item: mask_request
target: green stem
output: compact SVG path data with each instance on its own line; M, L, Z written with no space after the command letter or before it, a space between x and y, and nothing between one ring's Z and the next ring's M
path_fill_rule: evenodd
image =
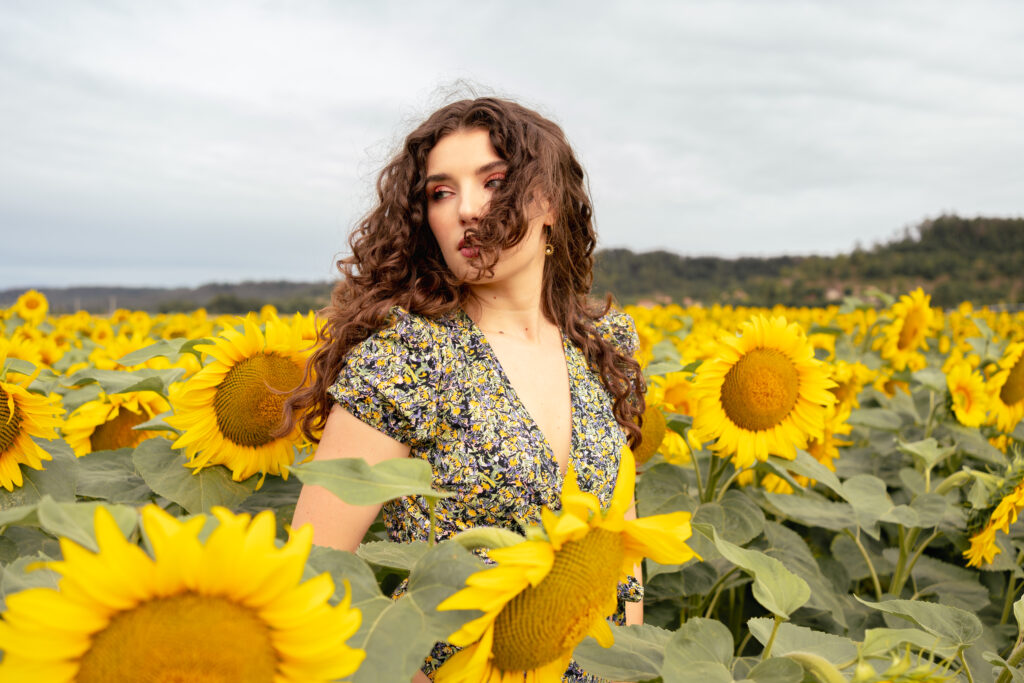
M882 600L882 591L876 570L875 569L869 555L860 540L859 535L859 527L855 536L848 528L843 531L853 540L860 551L868 566L870 574L872 578L877 600Z
M783 620L779 615L774 615L774 621L773 628L768 641L766 644L761 657L762 661L768 659L776 637L779 628Z
M974 683L973 677L969 667L966 661L962 648L959 652L959 657L962 664L962 669L965 674L967 678L968 683Z
M935 400L935 392L930 390L929 395L930 406L925 427L925 438L929 438L934 427L933 420L936 410L937 404ZM926 491L928 487L927 481L930 477L930 467L926 472Z
M699 460L696 453L691 453L691 461L693 465L696 477L697 491L699 500L703 500L703 488ZM711 457L716 457L712 455Z
M898 598L901 591L906 582L909 572L907 568L907 563L909 550L914 546L920 533L920 528L911 529L908 535L903 526L898 526L899 544L899 556L896 568L890 581L889 592Z
M436 507L437 499L427 498L427 502L429 511L429 523L430 527L429 532L429 545L432 546L436 545Z
M1012 606L1015 600L1017 590L1016 581L1016 577L1009 575L1004 604L1000 620L1000 624L1004 624L1008 622L1010 614L1012 610ZM1020 563L1021 559L1018 555L1018 566Z
M737 648L736 653L737 658L741 656L746 646L751 639L753 633L748 630L748 631L742 640Z
M718 580L712 587L710 592L711 598L707 608L699 611L704 611L704 617L709 618L716 603L723 589L725 581L733 574L739 570L739 567L734 567L724 574Z
M725 483L720 491L716 497L716 502L721 502L721 501L731 485L739 476L744 470L738 468L729 478Z
M926 547L941 534L940 533L937 528L929 537L924 540L921 544L914 552L907 567L904 582L906 581L906 577L910 577L913 569Z
M709 466L708 481L705 489L703 498L704 502L711 502L714 498L717 483L720 473L724 468L718 468L718 461L722 459L715 455L713 455Z
M1014 668L1020 665L1024 658L1024 641L1019 637L1014 650L1006 661L1010 668ZM1011 673L1009 669L1004 669L997 678L996 683L1008 683L1011 679Z

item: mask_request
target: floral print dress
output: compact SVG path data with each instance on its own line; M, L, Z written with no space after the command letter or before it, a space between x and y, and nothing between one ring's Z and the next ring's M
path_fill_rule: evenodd
M539 524L542 507L559 508L563 480L552 449L512 387L485 336L461 309L436 320L394 307L391 325L373 334L350 351L340 375L327 391L339 404L363 422L410 447L410 456L426 459L432 466L434 487L455 494L437 502L435 529L438 541L475 526L498 526L522 533L527 526ZM572 429L570 461L582 490L594 493L605 507L611 500L625 434L614 418L611 399L598 373L590 368L582 352L563 335L563 348L569 375ZM390 501L383 506L383 518L389 537L397 543L428 539L429 509L422 497L410 496ZM636 350L637 336L631 317L612 310L595 324L599 333L630 356ZM429 674L455 650L443 642L435 648L424 669ZM620 601L639 601L643 590L633 578L619 586ZM600 680L581 671L574 661L562 681L583 683Z

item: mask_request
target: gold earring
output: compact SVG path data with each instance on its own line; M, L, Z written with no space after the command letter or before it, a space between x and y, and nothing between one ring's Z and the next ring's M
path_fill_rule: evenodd
M552 245L550 243L545 246L544 252L546 256L550 256L554 253L554 249Z

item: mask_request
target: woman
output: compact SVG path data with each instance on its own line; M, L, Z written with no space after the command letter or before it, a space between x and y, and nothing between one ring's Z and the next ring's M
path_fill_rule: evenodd
M456 493L438 504L435 532L440 540L471 526L492 525L518 530L539 522L542 506L557 506L563 478L571 461L582 489L609 503L623 443L639 441L638 417L643 412L643 379L635 359L636 332L628 316L588 303L595 237L583 171L558 125L517 104L493 98L457 101L438 110L408 136L400 153L384 168L377 181L378 203L350 238L352 255L338 263L344 277L334 291L319 346L312 360L316 381L289 401L289 422L304 413L303 428L309 437L323 429L315 459L361 457L373 464L390 458L419 457L431 462L435 486ZM303 487L292 524L313 523L316 544L354 551L381 508L350 506L317 486ZM384 522L393 541L427 540L430 514L422 498L408 497L384 504ZM620 595L628 600L626 621L637 624L642 618L638 583L620 585ZM449 654L452 648L439 644L424 670L430 672ZM594 680L572 665L565 681Z

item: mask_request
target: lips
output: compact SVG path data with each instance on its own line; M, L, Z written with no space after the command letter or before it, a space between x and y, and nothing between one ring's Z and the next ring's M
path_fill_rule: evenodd
M479 254L479 250L477 247L468 245L465 239L461 239L456 247L460 254L466 258L476 258Z

